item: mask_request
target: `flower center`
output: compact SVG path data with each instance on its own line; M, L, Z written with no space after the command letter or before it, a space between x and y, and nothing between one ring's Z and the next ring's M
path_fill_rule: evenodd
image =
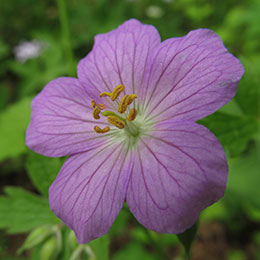
M136 118L137 114L137 109L129 107L138 96L135 94L128 94L124 95L120 102L118 100L119 96L125 89L124 85L119 85L111 92L104 92L100 93L100 97L107 97L109 98L108 102L112 103L111 107L115 108L115 111L117 106L117 111L115 112L107 110L100 112L106 108L106 104L97 104L92 98L91 104L93 108L93 118L97 120L100 119L100 113L107 118L108 123L120 129L124 129L127 135L131 136L136 137L140 134L140 128L137 124L133 124L133 122ZM110 131L110 127L108 126L102 129L98 126L94 126L94 131L99 134L102 134Z

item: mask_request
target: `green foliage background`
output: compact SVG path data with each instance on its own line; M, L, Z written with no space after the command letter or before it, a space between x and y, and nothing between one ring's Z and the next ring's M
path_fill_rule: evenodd
M146 230L136 222L125 206L108 234L86 245L78 245L72 232L61 223L49 209L47 197L49 186L55 178L64 160L47 158L29 151L24 144L25 131L30 119L30 104L33 97L51 80L59 76L76 75L76 65L92 48L94 36L99 33L103 33L115 28L127 19L134 17L145 23L152 24L159 30L162 40L172 37L182 36L195 28L210 28L220 35L229 51L241 60L245 68L245 73L235 98L216 113L200 121L214 133L223 145L227 154L230 170L226 195L221 201L202 212L196 239L194 229L179 238L187 248L193 242L190 253L191 259L260 259L260 129L260 0L228 0L224 1L214 0L115 0L10 0L0 2L0 193L0 259L38 259L42 260L105 259L119 260L124 259L185 259L184 248L175 235L159 234ZM43 50L38 57L21 62L15 56L15 47L23 41L30 41L37 39L44 43Z

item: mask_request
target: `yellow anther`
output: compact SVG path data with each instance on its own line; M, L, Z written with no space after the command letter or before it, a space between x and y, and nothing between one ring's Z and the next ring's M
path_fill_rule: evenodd
M105 133L110 131L110 128L108 126L103 129L102 129L98 126L94 126L94 129L96 133Z
M129 113L127 117L127 121L131 121L135 120L135 119L137 115L137 110L134 108L132 108Z
M100 92L100 97L104 97L109 96L110 98L112 94L108 92L102 92L101 94Z
M101 110L105 109L106 108L105 104L97 104L93 98L91 101L91 104L93 108L97 107Z
M128 94L124 96L121 101L118 108L118 112L120 113L124 113L126 110L128 106L129 105L133 102L136 97L137 99L137 95L135 94L128 95Z
M112 101L116 100L120 94L124 91L125 88L124 85L118 85L113 91L111 97L110 97Z
M132 94L128 96L127 101L127 105L129 105L133 102L136 97L137 99L137 95L136 94Z
M91 102L92 107L95 108L96 107L96 103L94 99L92 99Z
M108 122L112 124L118 128L123 129L125 126L125 124L122 120L115 116L108 116L107 118Z
M99 115L101 111L98 107L99 106L95 106L93 111L93 115L94 119L100 119L100 116Z
M121 101L118 108L118 112L120 113L124 113L126 110L128 105L127 100L129 96L127 93L121 100Z

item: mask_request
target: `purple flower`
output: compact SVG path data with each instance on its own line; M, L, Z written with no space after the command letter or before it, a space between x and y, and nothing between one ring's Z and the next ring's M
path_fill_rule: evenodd
M54 157L70 155L49 190L50 207L56 215L75 232L79 243L85 243L108 232L125 201L136 218L146 228L164 233L179 233L184 231L195 223L201 211L222 197L224 193L227 179L228 167L224 151L217 139L207 128L195 122L214 112L229 101L235 94L238 83L243 73L243 67L237 58L228 53L221 40L213 31L206 29L195 30L180 38L172 38L162 42L156 29L152 26L141 24L138 20L131 19L109 33L96 35L93 50L78 64L78 78L59 78L50 82L33 101L31 122L27 130L26 142L28 147L36 152L47 156Z

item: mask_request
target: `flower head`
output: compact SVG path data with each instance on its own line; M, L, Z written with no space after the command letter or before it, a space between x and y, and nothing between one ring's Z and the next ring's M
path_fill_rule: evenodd
M207 128L196 123L196 121L214 112L229 101L235 94L238 83L243 73L243 68L238 59L228 53L221 40L213 31L206 29L195 30L180 38L172 38L162 42L156 29L152 26L141 24L138 20L131 19L109 33L96 35L93 50L78 64L78 78L59 78L50 82L33 101L31 122L27 130L26 143L34 151L50 157L70 155L49 190L50 207L56 215L75 232L79 243L85 243L108 232L125 201L138 221L147 228L160 232L173 233L180 233L195 223L201 211L223 196L226 184L228 168L224 151L217 139Z

